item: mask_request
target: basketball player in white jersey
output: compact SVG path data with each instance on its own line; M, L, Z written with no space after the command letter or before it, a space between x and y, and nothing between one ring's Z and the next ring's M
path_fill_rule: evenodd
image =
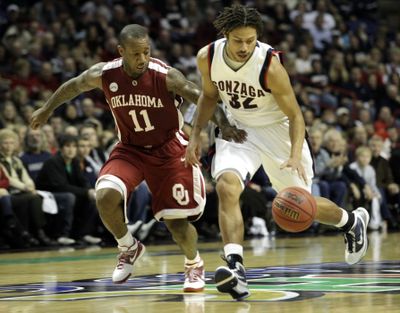
M244 233L243 220L239 203L239 198L244 186L262 164L274 187L277 191L290 186L299 186L311 192L311 181L313 176L312 157L305 139L305 124L286 71L280 61L279 54L270 46L257 40L261 33L263 25L260 15L255 9L239 5L224 8L213 24L225 37L204 47L198 52L197 61L202 77L202 91L198 103L198 112L186 154L186 164L199 164L200 132L212 115L219 97L223 101L232 118L232 123L247 132L247 140L243 143L236 143L216 138L216 153L212 166L212 175L217 181L217 190L219 198L219 224L224 245L224 252L227 266L218 267L215 273L216 286L219 291L230 293L234 299L241 300L250 295L247 284L243 262L243 249L242 244ZM321 223L335 226L343 231L346 243L345 259L348 264L356 264L365 254L368 247L366 229L369 220L368 213L363 207L349 213L327 199L316 196L317 206L316 220Z

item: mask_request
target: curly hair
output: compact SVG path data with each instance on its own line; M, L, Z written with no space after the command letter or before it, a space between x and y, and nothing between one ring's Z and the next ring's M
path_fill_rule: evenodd
M249 26L255 28L258 36L261 36L263 29L263 24L261 16L255 8L251 8L243 5L236 4L229 7L225 7L221 13L217 17L213 24L220 34L226 35L234 29L240 27Z

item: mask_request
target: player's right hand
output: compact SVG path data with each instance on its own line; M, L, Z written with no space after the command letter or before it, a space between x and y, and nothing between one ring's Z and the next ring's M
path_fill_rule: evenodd
M222 138L227 141L233 141L237 143L242 143L246 141L247 137L247 133L245 130L237 128L236 126L229 125L224 127L220 127L222 134Z
M32 115L30 123L30 127L33 129L37 129L44 125L47 121L50 115L50 113L42 107L33 112Z
M189 142L189 143L186 149L185 160L185 166L192 165L201 165L200 160L200 154L201 148L200 141L201 143L199 136L191 136Z

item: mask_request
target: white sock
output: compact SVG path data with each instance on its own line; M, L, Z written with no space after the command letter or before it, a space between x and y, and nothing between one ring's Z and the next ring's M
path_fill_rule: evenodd
M118 243L118 247L119 247L121 251L127 251L128 249L132 250L136 249L137 245L137 241L136 240L129 231L124 235L124 236L116 240Z
M190 265L195 264L201 261L201 260L198 250L196 256L193 260L187 259L185 256L185 264Z
M343 227L347 222L349 218L348 212L343 209L340 208L342 212L342 216L341 219L338 224L334 225L335 226L339 228Z
M225 256L226 257L231 254L235 254L240 255L243 259L243 246L238 244L233 243L229 243L224 246L224 250Z

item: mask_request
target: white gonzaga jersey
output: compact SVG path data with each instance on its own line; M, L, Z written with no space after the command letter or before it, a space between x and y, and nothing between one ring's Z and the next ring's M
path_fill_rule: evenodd
M208 47L208 62L211 80L218 90L221 99L234 119L243 124L252 127L259 127L283 121L287 119L286 115L280 110L277 103L270 90L265 88L266 84L269 65L272 57L275 56L279 58L279 54L275 52L272 47L264 43L258 41L254 51L250 59L237 70L232 69L224 60L224 48L227 42L225 38L212 42Z

